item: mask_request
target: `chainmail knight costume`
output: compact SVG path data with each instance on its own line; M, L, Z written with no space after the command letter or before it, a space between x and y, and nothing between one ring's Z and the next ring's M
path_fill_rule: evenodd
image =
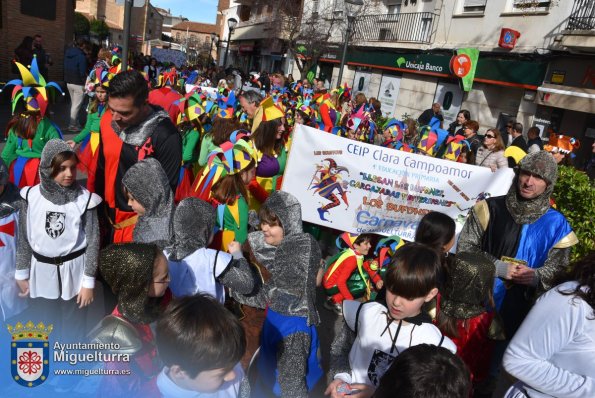
M209 293L223 302L225 297L222 285L242 294L249 294L253 292L258 280L247 261L240 252L230 254L206 248L213 236L213 232L216 225L216 216L215 209L208 203L200 199L191 197L181 201L175 211L173 219L173 227L174 235L172 244L165 249L169 256L169 266L171 278L170 287L175 296L194 294L198 292Z
M133 232L133 241L143 243L154 243L161 247L165 247L170 241L172 234L171 222L174 210L174 200L172 191L169 185L167 177L159 161L153 158L148 158L132 166L123 177L122 183L128 191L145 209L145 213L139 217Z
M21 195L26 201L19 216L19 248L17 254L17 279L28 279L33 262L57 266L59 281L55 282L57 289L48 289L48 283L53 281L41 280L37 282L40 297L53 298L57 295L67 300L73 297L78 291L71 280L61 280L60 271L70 262L83 260L84 272L82 286L93 289L99 249L99 231L95 207L102 201L98 195L90 193L76 182L67 187L60 186L51 176L52 171L51 162L56 155L63 152L73 152L69 145L58 138L48 141L42 152L39 170L40 182L39 186L22 188ZM45 219L45 233L52 238L52 247L40 247L41 242L31 237L43 232ZM78 231L69 231L70 228L84 228L84 238L74 238ZM53 214L60 219L53 226L49 214ZM31 297L37 297L37 293L30 281ZM32 206L40 214L28 216ZM42 219L29 219L41 215ZM68 258L78 252L78 256ZM71 291L67 289L70 281ZM72 278L73 274L65 278ZM58 257L62 260L55 261Z
M550 207L550 199L558 175L556 163L552 155L544 150L527 155L519 164L519 169L541 178L547 183L545 191L535 198L526 199L520 195L519 173L516 175L507 195L488 199L477 203L471 211L460 235L458 243L458 251L483 253L495 264L497 273L494 288L494 301L499 312L502 317L507 338L511 338L532 306L535 291L544 291L550 288L553 276L568 264L571 247L579 241L565 218L562 214ZM532 285L528 286L504 281L508 265L501 257L509 257L525 261L527 266L535 270L535 277Z
M294 196L282 191L274 191L263 205L277 216L284 231L284 238L276 250L274 260L269 263L268 269L271 273L271 279L262 286L255 294L250 296L234 294L234 298L244 304L260 308L267 308L266 317L262 332L260 354L256 365L259 373L257 384L252 388L257 396L306 397L321 377L322 371L317 355L318 347L318 337L315 325L319 324L319 317L315 305L315 280L321 257L320 250L314 238L302 230L301 211L300 204ZM264 243L264 237L257 234L252 236L251 242ZM263 245L251 247L255 251Z

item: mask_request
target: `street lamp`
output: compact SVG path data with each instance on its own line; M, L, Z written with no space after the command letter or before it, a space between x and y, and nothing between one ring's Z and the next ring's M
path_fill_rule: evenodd
M343 69L346 61L346 56L349 39L352 31L352 24L355 19L355 15L356 15L363 4L363 0L344 0L346 10L347 14L347 28L344 40L343 46L342 55L337 84L337 86L341 86L342 82Z
M229 51L230 41L231 37L236 26L238 22L235 18L229 18L227 22L228 24L229 31L226 49L223 66L225 68L227 65L227 60Z
M214 62L214 59L212 55L213 43L214 42L218 39L218 35L215 33L211 33L210 35L211 39L209 55L209 57L211 64Z

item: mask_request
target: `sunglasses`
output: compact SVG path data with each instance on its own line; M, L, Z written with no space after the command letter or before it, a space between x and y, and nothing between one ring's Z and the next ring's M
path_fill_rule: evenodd
M506 128L511 128L514 126L510 125L507 125Z
M485 137L488 138L496 138L494 135L486 134Z

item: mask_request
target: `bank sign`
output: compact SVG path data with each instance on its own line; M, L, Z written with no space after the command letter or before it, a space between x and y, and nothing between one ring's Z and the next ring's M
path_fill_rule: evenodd
M451 56L447 55L419 54L403 54L387 52L365 52L357 50L349 53L349 62L358 63L369 65L382 66L404 70L416 71L420 73L439 74L445 76L450 76L450 69L449 65Z
M416 70L420 72L449 73L448 64L442 65L445 57L425 55L417 55L415 56L400 56L397 58L395 63L398 68L405 69Z

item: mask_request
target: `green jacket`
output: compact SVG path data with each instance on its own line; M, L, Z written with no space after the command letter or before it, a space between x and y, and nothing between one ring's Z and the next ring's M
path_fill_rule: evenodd
M61 138L59 132L51 123L48 119L42 118L37 128L35 135L30 145L28 140L22 139L21 141L12 128L8 133L7 141L1 156L8 167L18 156L29 158L41 158L41 153L45 145L50 139Z
M89 113L87 116L87 120L85 125L82 131L73 138L73 141L78 144L78 143L82 142L85 138L89 136L91 132L100 132L100 125L101 117L103 114L103 111L101 115L97 112L94 113Z

